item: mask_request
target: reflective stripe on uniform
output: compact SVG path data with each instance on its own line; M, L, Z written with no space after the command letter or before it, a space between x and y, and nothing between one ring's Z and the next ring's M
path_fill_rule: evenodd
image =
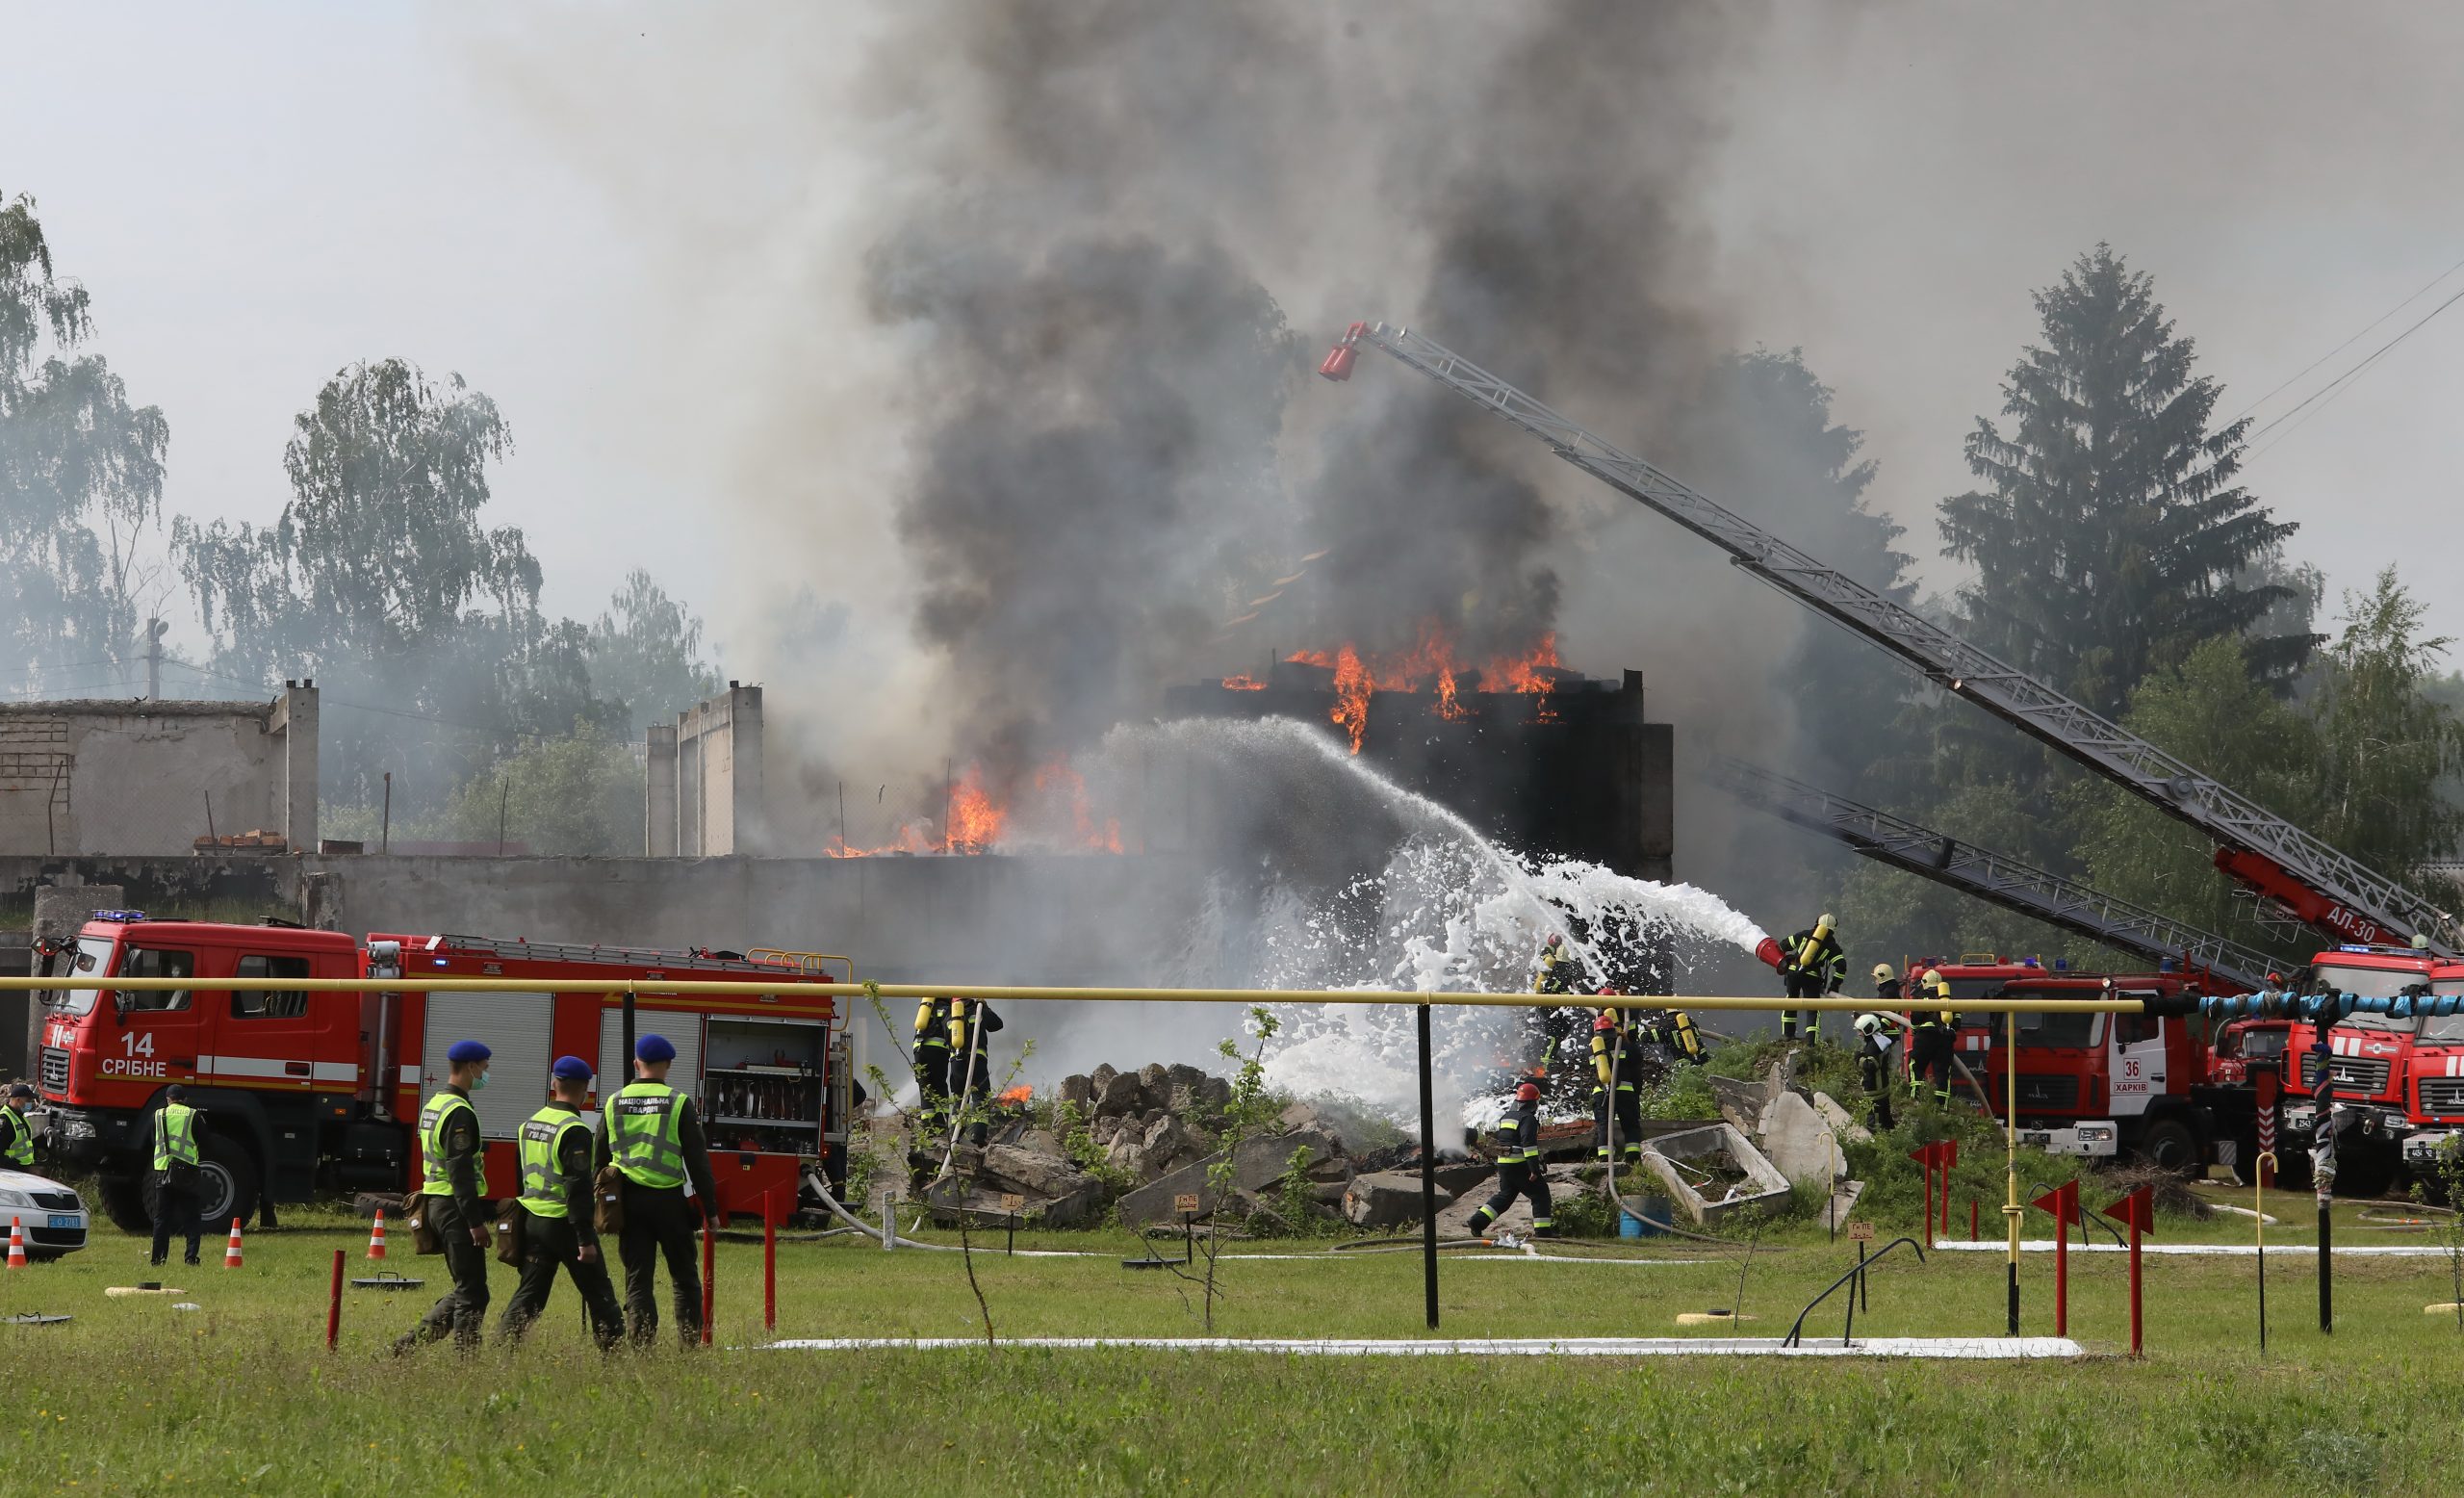
M656 1189L681 1186L686 1178L680 1125L686 1095L664 1084L639 1081L629 1084L605 1104L605 1118L611 1159L627 1178L638 1185Z
M194 1166L201 1162L194 1135L195 1110L183 1103L167 1102L158 1114L158 1127L153 1168L158 1172L167 1170L174 1160Z
M0 1109L13 1128L11 1142L5 1153L0 1153L0 1158L20 1169L30 1170L35 1162L34 1137L31 1124L21 1112L13 1109Z
M419 1119L419 1132L423 1154L423 1196L449 1196L453 1194L444 1131L456 1111L474 1112L474 1129L476 1125L475 1113L467 1098L450 1092L441 1092L429 1098ZM475 1175L475 1189L484 1195L483 1163L475 1149L472 1161Z

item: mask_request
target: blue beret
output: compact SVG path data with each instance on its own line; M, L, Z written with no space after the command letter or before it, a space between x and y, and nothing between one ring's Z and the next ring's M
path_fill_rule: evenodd
M638 1039L634 1047L635 1057L643 1062L654 1064L673 1060L677 1053L675 1046L663 1036L655 1034L647 1034Z
M455 1066L490 1060L492 1053L491 1047L475 1040L465 1039L452 1044L448 1052L448 1060Z
M552 1068L552 1074L556 1078L568 1081L588 1081L595 1075L592 1067L581 1058L572 1055L557 1057Z

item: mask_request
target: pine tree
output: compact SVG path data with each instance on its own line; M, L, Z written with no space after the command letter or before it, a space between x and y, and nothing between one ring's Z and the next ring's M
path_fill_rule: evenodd
M1960 593L1968 637L2108 716L2118 716L2149 671L2180 665L2202 640L2240 635L2245 660L2256 680L2280 688L2301 668L2318 637L2305 633L2253 633L2292 591L2279 583L2246 584L2236 579L2269 559L2293 529L2237 483L2246 420L2210 428L2220 386L2193 374L2194 341L2177 336L2152 294L2152 280L2100 244L2036 297L2044 344L2026 349L2003 389L2010 434L1983 416L1965 444L1970 468L1990 486L1944 500L1939 524L1947 555L1975 565L1979 578Z

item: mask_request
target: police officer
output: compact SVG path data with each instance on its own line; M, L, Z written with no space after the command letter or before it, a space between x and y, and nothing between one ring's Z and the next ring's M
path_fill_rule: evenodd
M1638 1086L1639 1038L1630 1010L1604 1008L1594 1021L1591 1050L1596 1084L1593 1096L1596 1158L1604 1163L1611 1159L1611 1119L1623 1133L1622 1153L1626 1165L1639 1164L1641 1127ZM1600 996L1613 996L1613 991L1603 988Z
M624 1335L624 1324L593 1222L592 1128L579 1109L587 1100L593 1074L590 1065L576 1055L559 1056L551 1069L550 1100L524 1124L519 1134L520 1201L526 1215L524 1261L520 1281L500 1323L500 1337L518 1341L544 1308L560 1269L568 1271L586 1306L595 1341L605 1351Z
M1942 1106L1951 1101L1954 1012L1946 1008L1918 1008L1913 1011L1911 1040L1911 1094L1921 1101L1925 1098L1924 1078L1929 1072L1934 1076L1933 1100ZM1928 969L1919 979L1915 1000L1948 1001L1952 989L1938 969Z
M983 1111L989 1091L990 1070L988 1036L1004 1028L1004 1021L984 1001L953 996L948 1001L946 1033L950 1050L947 1092L959 1116L974 1115L966 1129L969 1144L980 1149L988 1141L988 1119Z
M417 1205L442 1245L452 1285L417 1326L398 1339L393 1348L398 1356L451 1333L459 1350L467 1354L478 1349L489 1297L488 1275L490 1229L482 1202L486 1188L483 1147L472 1095L485 1088L492 1050L480 1041L466 1039L454 1042L447 1050L449 1080L424 1103L418 1121L424 1178Z
M1834 916L1824 913L1813 926L1791 935L1781 969L1785 985L1786 996L1795 1000L1837 994L1844 986L1847 968L1845 951L1836 939ZM1808 1040L1819 1041L1820 1010L1787 1010L1783 1013L1783 1039L1796 1040L1801 1013L1806 1017Z
M677 1049L663 1035L645 1034L635 1044L635 1079L606 1100L596 1154L598 1165L614 1164L623 1177L620 1253L626 1275L625 1306L635 1347L651 1346L658 1330L654 1274L663 1254L673 1288L680 1336L686 1347L697 1344L702 1327L702 1286L695 1253L696 1211L682 1189L689 1178L706 1228L715 1211L716 1190L700 1120L689 1096L669 1086L665 1079Z
M950 1065L947 1020L942 1001L933 997L919 998L912 1027L912 1068L918 1090L918 1115L921 1128L936 1128L944 1107L945 1090Z
M1527 1080L1517 1087L1515 1107L1495 1125L1494 1134L1498 1144L1499 1188L1492 1198L1467 1221L1469 1234L1477 1238L1521 1197L1529 1198L1535 1237L1555 1238L1552 1213L1552 1201L1538 1141L1537 1110L1540 1093L1536 1082Z
M25 1114L35 1098L34 1088L23 1082L15 1082L9 1087L5 1104L0 1106L0 1165L22 1171L32 1171L35 1163L35 1137L33 1125Z
M153 1114L153 1167L158 1180L150 1263L157 1266L166 1264L170 1234L175 1224L185 1231L185 1264L199 1264L200 1208L196 1194L201 1159L197 1139L197 1112L187 1105L187 1088L174 1083L165 1090L166 1104Z
M1890 1009L1902 999L1902 985L1890 964L1879 964L1873 969L1878 1008L1859 1014L1854 1022L1858 1038L1858 1061L1861 1080L1867 1095L1874 1128L1885 1132L1895 1126L1891 1110L1890 1047L1905 1026L1899 1016Z

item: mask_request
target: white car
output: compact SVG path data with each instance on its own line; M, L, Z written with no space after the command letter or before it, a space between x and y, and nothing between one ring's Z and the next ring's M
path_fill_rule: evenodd
M22 1171L0 1168L0 1228L13 1222L23 1226L26 1253L31 1260L51 1260L88 1246L89 1215L77 1193L54 1179Z

